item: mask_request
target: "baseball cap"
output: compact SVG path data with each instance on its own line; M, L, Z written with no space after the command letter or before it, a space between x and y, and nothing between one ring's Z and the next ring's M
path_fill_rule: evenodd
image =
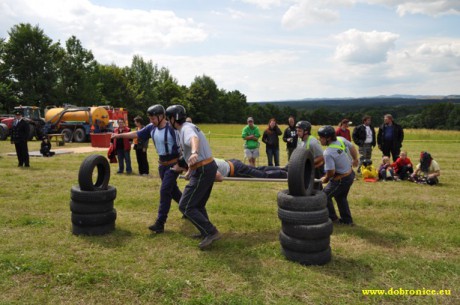
M353 123L347 119L343 119L341 122L341 124L347 124L351 125Z
M248 117L247 122L251 122L250 121L254 122L254 121L253 117Z

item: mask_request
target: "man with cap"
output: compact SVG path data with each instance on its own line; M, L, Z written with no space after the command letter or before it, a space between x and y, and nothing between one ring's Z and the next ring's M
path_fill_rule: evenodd
M29 159L28 146L27 142L29 135L29 123L24 120L22 110L15 110L15 119L13 122L11 137L11 144L14 144L17 156L18 162L18 167L30 167Z
M351 136L349 128L349 126L353 123L347 119L343 119L340 123L338 128L336 130L336 136L340 136L346 139L351 142Z
M333 126L323 126L317 131L322 145L327 147L324 152L325 170L325 174L321 179L323 183L328 183L324 190L327 195L327 205L329 212L329 218L336 223L348 225L353 225L353 220L351 214L347 197L355 176L352 166L355 167L358 165L358 154L352 143L342 137L337 137ZM340 220L337 215L331 198L335 198L340 214ZM348 156L351 155L353 162Z
M164 233L164 226L166 222L171 205L172 200L179 202L182 194L177 185L177 178L179 174L170 169L178 160L180 153L176 132L166 119L164 106L156 104L148 108L147 113L151 123L137 131L133 131L128 133L116 134L111 135L114 138L128 138L133 139L137 137L144 142L150 138L152 139L159 157L159 164L158 169L161 180L160 195L160 201L157 218L154 224L148 227L152 232L159 233Z
M245 140L244 151L246 158L248 158L249 165L255 167L256 160L259 156L259 144L258 140L260 136L260 132L258 126L254 125L254 120L251 116L247 120L248 125L243 128L242 134L242 138Z
M185 108L181 105L174 105L166 108L166 116L174 129L178 130L179 134L179 141L182 151L184 160L187 164L188 170L185 176L189 179L189 183L186 185L179 203L179 208L183 215L192 222L199 231L202 239L198 247L203 250L209 247L215 241L222 237L216 227L210 222L206 209L206 204L210 196L215 180L217 170L217 166L212 155L211 149L204 133L196 126L192 123L186 122L186 113ZM174 169L178 170L179 164L177 164Z

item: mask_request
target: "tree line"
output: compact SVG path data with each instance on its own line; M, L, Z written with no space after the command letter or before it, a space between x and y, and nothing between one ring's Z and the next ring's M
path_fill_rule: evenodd
M190 86L179 85L177 80L168 69L148 61L137 55L133 56L130 66L120 67L114 64L106 65L98 63L90 50L85 49L77 37L71 36L62 46L60 42L54 42L38 26L22 23L12 27L8 32L9 39L0 38L0 113L10 113L17 105L38 106L43 109L47 106L60 106L67 104L78 106L109 105L128 109L131 118L137 115L145 116L146 109L153 104L161 104L165 107L175 104L182 104L196 123L244 123L249 115L255 118L257 125L266 125L271 118L275 118L280 122L285 123L291 114L298 119L310 120L313 125L336 124L344 117L358 123L363 115L367 114L380 118L386 113L392 113L404 127L423 128L460 129L459 104L443 103L408 111L403 108L394 107L382 109L378 107L370 107L347 112L339 111L333 107L321 107L310 110L289 106L282 106L271 103L248 103L245 95L238 90L228 91L218 87L214 80L206 75L196 76Z

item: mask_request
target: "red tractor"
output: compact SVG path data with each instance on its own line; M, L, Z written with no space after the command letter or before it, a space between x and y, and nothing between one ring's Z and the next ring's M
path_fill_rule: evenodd
M31 140L35 137L38 141L43 133L43 128L45 124L45 120L41 117L39 108L34 106L20 106L13 109L17 110L21 110L23 113L23 117L29 124L29 140ZM9 135L15 119L15 115L11 115L0 115L0 140L6 140Z

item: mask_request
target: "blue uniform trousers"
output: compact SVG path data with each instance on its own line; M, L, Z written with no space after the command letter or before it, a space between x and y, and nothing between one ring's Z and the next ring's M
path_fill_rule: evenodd
M181 198L182 194L177 185L177 178L179 174L174 171L170 169L171 165L159 165L158 169L160 177L162 181L160 192L160 203L158 211L158 216L157 221L163 224L166 222L171 205L171 201L173 200L179 203Z

